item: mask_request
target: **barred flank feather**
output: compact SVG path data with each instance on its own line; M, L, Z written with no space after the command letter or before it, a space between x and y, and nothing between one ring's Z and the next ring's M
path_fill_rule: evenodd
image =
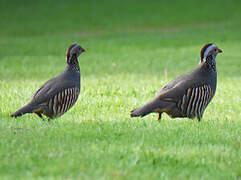
M78 98L79 94L79 89L77 88L68 88L58 93L50 99L49 98L48 105L49 111L52 115L54 117L59 116L65 113L66 112L74 105Z
M192 118L196 117L199 119L201 119L204 111L208 104L211 100L212 94L211 87L208 85L204 85L204 86L193 88L189 88L186 93L183 96L178 103L178 107L179 109L183 114L184 115L190 118Z

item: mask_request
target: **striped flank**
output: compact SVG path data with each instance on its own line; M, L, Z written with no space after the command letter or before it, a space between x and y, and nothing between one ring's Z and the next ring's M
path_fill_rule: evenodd
M68 111L75 103L77 101L79 94L79 89L77 88L69 88L60 92L51 98L48 102L48 106L50 114L52 114L52 117L60 116L61 115Z
M178 103L178 107L183 114L185 116L191 118L198 117L196 118L201 119L203 115L204 111L211 100L211 92L212 94L211 87L208 85L204 85L200 87L191 88L187 89L186 94L184 94L180 101Z

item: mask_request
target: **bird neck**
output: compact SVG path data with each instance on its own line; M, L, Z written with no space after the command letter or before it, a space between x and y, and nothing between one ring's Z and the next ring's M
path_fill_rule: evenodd
M80 66L79 68L78 58L75 56L71 57L73 58L67 60L66 70L69 71L81 72L80 71Z
M207 56L205 61L204 62L204 67L210 72L216 72L216 59L215 61L216 57L217 56L212 55L208 55L210 56Z

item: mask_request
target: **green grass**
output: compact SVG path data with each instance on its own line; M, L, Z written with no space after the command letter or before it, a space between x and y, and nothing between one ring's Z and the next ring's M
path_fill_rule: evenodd
M184 1L153 1L135 0L71 1L10 1L2 0L0 4L0 115L0 179L164 179L241 179L241 75L240 71L241 63L241 22L241 2L236 0L219 0L194 2L190 0ZM192 70L198 64L200 48L207 42L214 42L225 52L217 56L218 84L216 95L207 109L201 122L187 119L172 119L164 114L161 123L157 122L157 113L143 118L130 119L129 111L143 104L152 98L158 90L175 77ZM68 46L75 42L80 44L88 51L79 57L82 76L81 96L76 104L68 113L50 122L44 122L35 115L26 115L16 119L9 118L10 114L29 101L32 95L46 80L61 73L65 66L65 56Z

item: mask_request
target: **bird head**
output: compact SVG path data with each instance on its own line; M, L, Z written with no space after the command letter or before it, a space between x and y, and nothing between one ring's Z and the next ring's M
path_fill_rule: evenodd
M206 59L208 56L212 56L213 59L215 59L218 53L222 53L222 50L218 48L216 44L210 43L209 43L205 45L202 49L200 53L201 60L200 58L201 63L206 61Z
M76 59L78 58L81 53L85 52L85 51L80 45L76 44L73 44L68 48L67 53L67 63L71 63L71 62L73 58Z

